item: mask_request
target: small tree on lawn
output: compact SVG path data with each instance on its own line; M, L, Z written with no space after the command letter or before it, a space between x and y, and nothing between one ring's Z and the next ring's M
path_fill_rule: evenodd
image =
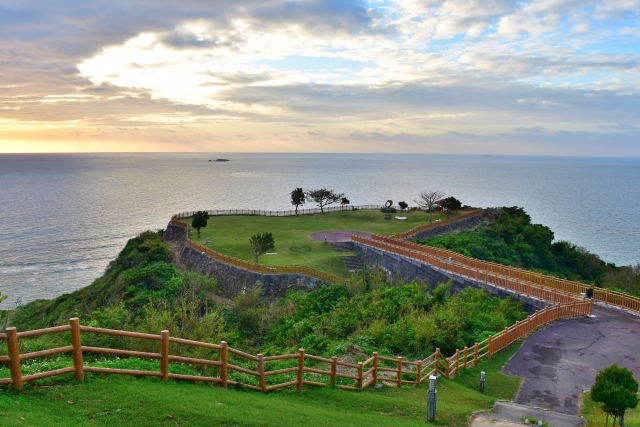
M617 417L618 418L620 427L624 427L624 415L627 408L634 408L639 404L638 391L638 381L633 377L633 373L628 368L621 368L614 364L598 372L595 378L595 383L591 390L591 397L594 401L603 403L603 410L609 414L614 415L614 426Z
M333 190L325 189L320 189L312 190L305 192L306 196L317 204L317 206L321 208L321 213L324 213L324 206L335 203L339 201L343 198L344 194L342 193L339 194L334 192Z
M438 201L445 197L443 192L437 191L424 191L420 193L419 199L414 200L419 206L429 212L430 224L432 221L432 213L436 206Z
M207 220L209 219L209 215L207 211L198 211L194 213L192 223L192 227L196 228L198 235L198 239L200 236L200 230L201 228L205 228L207 225Z
M456 198L451 196L444 199L440 202L441 207L449 211L450 212L457 212L462 206L461 202L457 199Z
M400 201L399 203L398 201L398 206L402 209L400 210L405 210L408 206L409 205L405 202L404 201Z
M255 259L255 263L258 264L259 262L259 256L265 253L270 250L274 250L274 240L271 232L264 232L251 236L249 241L253 248L253 252Z
M341 201L341 205L344 210L344 206L348 205L350 204L350 200L348 198L344 197L342 197Z
M291 192L291 202L295 207L295 214L298 215L298 208L300 205L304 205L305 201L305 194L302 188L297 188Z

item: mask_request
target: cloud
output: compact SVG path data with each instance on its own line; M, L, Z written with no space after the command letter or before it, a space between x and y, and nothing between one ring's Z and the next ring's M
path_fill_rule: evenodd
M546 130L542 127L538 126L528 128L526 127L518 127L513 129L514 131L519 133L534 134L544 134Z
M609 2L602 0L473 0L391 0L383 3L360 0L187 0L179 2L165 0L95 1L79 3L57 0L46 2L3 1L0 16L0 124L5 136L30 138L38 127L49 136L66 129L87 139L94 126L140 126L136 136L143 142L155 139L154 127L176 126L176 135L189 142L193 131L224 142L242 130L243 149L262 151L257 141L264 135L285 135L290 126L325 129L302 132L281 145L291 151L335 149L368 150L378 142L406 150L444 149L441 140L474 152L473 144L487 144L508 152L511 146L546 153L553 144L576 148L581 137L594 153L609 155L612 144L636 152L630 138L640 127L640 77L639 0ZM208 146L193 142L194 149Z

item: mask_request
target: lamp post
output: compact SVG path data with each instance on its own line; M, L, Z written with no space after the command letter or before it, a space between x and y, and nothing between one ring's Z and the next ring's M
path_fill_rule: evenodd
M427 403L427 421L431 422L435 422L436 410L436 397L437 393L436 386L436 376L432 374L429 378L429 387Z

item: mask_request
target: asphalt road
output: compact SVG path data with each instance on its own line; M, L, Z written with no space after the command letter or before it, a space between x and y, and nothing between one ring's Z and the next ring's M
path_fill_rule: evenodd
M593 313L597 318L581 318L556 322L546 327L528 339L519 350L503 368L504 373L525 378L515 401L522 404L537 406L564 413L575 415L579 414L580 392L590 389L599 370L614 363L632 370L636 379L640 379L640 318L615 309L594 306Z

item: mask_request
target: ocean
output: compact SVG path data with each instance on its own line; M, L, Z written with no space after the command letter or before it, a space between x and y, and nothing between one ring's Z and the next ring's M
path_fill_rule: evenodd
M327 187L344 193L353 204L384 204L387 200L412 202L422 190L439 190L473 206L521 206L531 215L534 222L550 226L557 240L568 240L598 254L606 261L624 265L640 263L640 158L600 158L455 155L189 153L138 154L0 154L0 293L10 296L2 308L42 298L52 298L88 285L103 272L129 239L144 231L164 228L174 212L205 209L291 209L290 193L296 186L307 189ZM217 158L228 158L230 162L208 162Z

